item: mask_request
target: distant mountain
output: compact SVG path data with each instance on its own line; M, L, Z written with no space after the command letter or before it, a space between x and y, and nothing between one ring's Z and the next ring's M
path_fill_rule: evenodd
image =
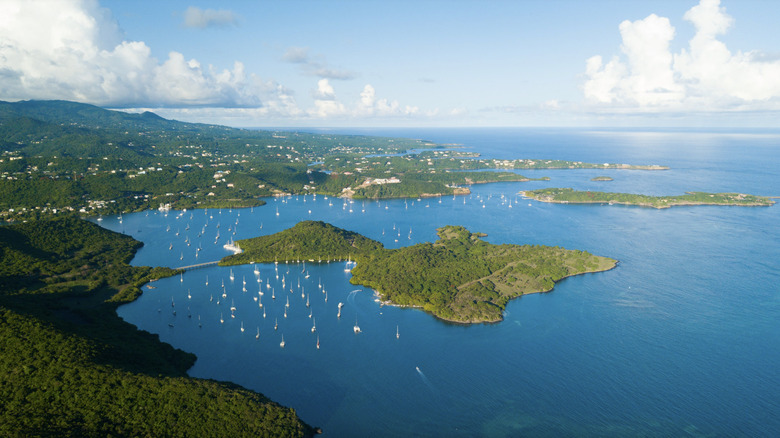
M101 157L109 156L140 165L147 162L149 157L167 153L171 139L180 136L178 145L204 138L214 138L230 133L235 136L243 131L221 126L189 123L165 119L151 112L136 114L104 109L93 105L67 101L55 100L51 101L40 101L0 102L0 151L17 151L29 156Z
M32 101L6 102L0 101L0 122L4 123L23 117L50 123L80 126L96 129L114 129L155 130L164 129L169 130L197 128L197 125L165 119L151 112L146 112L139 114L134 114L118 111L108 110L92 105L74 102L58 100L48 101Z

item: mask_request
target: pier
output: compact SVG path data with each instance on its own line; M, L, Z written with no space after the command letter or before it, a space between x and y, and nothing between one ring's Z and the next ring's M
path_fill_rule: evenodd
M185 271L198 269L205 268L211 266L215 266L219 263L219 259L215 261L207 262L203 263L186 266L179 267L174 269L182 271Z

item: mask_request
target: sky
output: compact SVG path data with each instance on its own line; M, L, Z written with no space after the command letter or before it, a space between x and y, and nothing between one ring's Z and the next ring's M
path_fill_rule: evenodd
M0 100L65 99L135 112L149 110L167 118L242 127L364 127L555 126L642 127L780 127L780 31L776 29L780 2L769 0L592 0L587 2L570 0L394 0L240 0L211 2L188 0L0 0Z

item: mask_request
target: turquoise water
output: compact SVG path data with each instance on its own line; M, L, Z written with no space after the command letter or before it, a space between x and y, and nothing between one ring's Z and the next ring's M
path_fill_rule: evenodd
M491 158L555 158L586 161L670 165L670 171L539 170L519 172L531 177L550 176L552 181L477 185L470 196L354 203L317 196L269 199L267 206L251 209L148 212L103 219L102 226L130 234L145 243L132 263L175 267L216 260L229 253L221 246L229 240L277 232L305 219L323 220L375 239L392 248L435 239L435 228L452 223L486 233L488 242L556 245L616 258L621 264L612 271L575 277L560 282L551 293L526 296L510 303L501 324L463 326L444 323L418 310L380 306L369 289L350 284L345 262L278 264L234 267L232 282L229 269L210 267L159 281L138 300L119 309L120 317L199 357L190 375L235 382L294 408L305 422L323 428L325 436L775 436L780 434L780 261L780 208L688 207L654 210L636 207L544 204L518 197L518 190L553 187L675 195L689 190L728 191L780 196L780 178L776 174L780 150L780 135L775 133L599 132L507 129L372 131L379 135L408 136L446 143L458 142ZM590 182L591 177L604 174L615 178L613 182ZM345 303L338 319L339 302ZM362 332L354 334L356 321Z

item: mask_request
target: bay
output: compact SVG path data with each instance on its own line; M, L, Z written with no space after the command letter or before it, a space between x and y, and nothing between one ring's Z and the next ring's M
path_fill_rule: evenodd
M527 295L510 303L501 323L464 326L444 323L419 310L378 305L372 290L350 284L346 263L333 261L248 265L230 268L208 267L158 281L137 300L119 309L120 317L199 357L189 375L234 382L296 409L303 420L324 430L323 436L720 436L771 436L780 434L780 374L776 371L780 358L780 228L780 208L682 207L660 210L622 206L545 204L521 198L517 191L548 187L670 195L692 190L779 195L780 133L769 131L714 132L515 129L411 129L407 130L341 130L337 132L421 138L441 143L459 143L490 158L529 158L669 165L669 171L581 170L538 170L518 172L530 177L550 176L550 181L473 185L471 196L361 202L310 195L268 199L268 205L252 209L145 212L104 219L100 224L145 242L132 264L176 267L214 261L230 253L222 246L228 241L278 232L306 219L321 220L360 233L395 248L436 239L435 229L450 223L488 234L488 242L561 246L616 258L621 262L615 270L563 279L551 293ZM597 175L611 176L614 182L591 182Z

